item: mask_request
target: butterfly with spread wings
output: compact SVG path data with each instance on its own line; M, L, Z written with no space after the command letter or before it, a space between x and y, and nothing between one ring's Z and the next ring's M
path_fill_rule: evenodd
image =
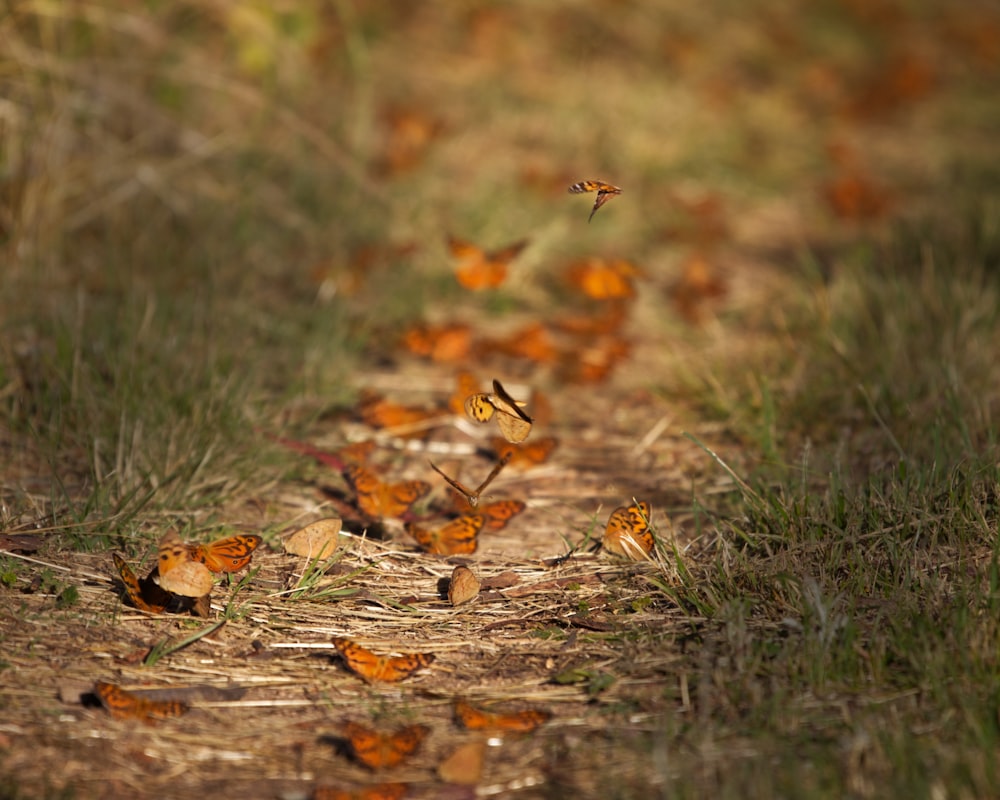
M613 197L622 193L622 189L618 187L599 180L585 180L574 184L568 188L568 192L574 194L596 192L597 194L591 213L588 219L588 223L600 207Z

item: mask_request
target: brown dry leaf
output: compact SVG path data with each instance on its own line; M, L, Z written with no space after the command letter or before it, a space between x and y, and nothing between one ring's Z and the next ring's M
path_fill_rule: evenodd
M470 602L478 596L481 586L480 582L473 572L467 567L460 565L453 570L448 589L448 598L452 605L456 606Z
M336 516L314 522L294 532L284 543L285 551L290 554L301 556L311 559L326 559L331 557L337 550L339 534L342 526L342 520Z
M475 785L481 780L484 766L486 747L486 741L475 741L463 744L458 747L444 760L438 765L437 772L440 778L449 783L468 785Z

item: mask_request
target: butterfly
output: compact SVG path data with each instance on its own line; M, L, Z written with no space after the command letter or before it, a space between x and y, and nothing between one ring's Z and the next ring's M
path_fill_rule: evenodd
M405 527L407 533L414 538L424 551L431 554L443 555L470 554L475 552L478 543L477 538L487 519L483 514L467 514L458 517L433 530L428 530L410 522Z
M555 327L568 334L583 337L592 337L615 334L621 329L627 318L628 301L624 299L613 299L601 303L601 312L597 314L582 314L562 316L554 321Z
M404 514L410 506L430 491L432 487L428 483L418 480L409 480L393 483L383 482L374 472L360 465L350 465L344 473L346 478L356 493L358 506L362 512L372 518L395 517Z
M365 463L373 451L376 444L374 440L368 440L352 443L332 451L323 450L307 443L284 437L280 437L265 433L268 438L277 443L296 452L312 457L319 463L342 472L348 463Z
M249 534L241 534L223 538L207 544L187 546L193 560L203 563L210 570L214 572L235 572L250 564L254 550L262 543L262 536Z
M171 530L162 537L159 547L157 582L161 588L171 593L185 597L200 598L210 593L213 585L213 575L206 565L193 559L189 547L182 542L175 531Z
M311 800L403 800L409 788L407 784L385 782L352 790L348 790L330 787L315 787Z
M505 439L510 442L517 443L524 441L531 431L533 419L524 412L519 403L506 392L498 380L493 379L493 393L476 393L467 397L464 404L466 415L477 422L486 423L496 416L498 426Z
M603 338L589 345L568 350L559 369L559 377L569 383L597 383L605 380L614 368L630 356L631 346L627 340L608 337Z
M476 291L500 286L506 279L509 262L516 258L527 245L527 241L523 240L496 251L488 253L472 244L450 236L448 240L448 246L452 255L456 260L455 275L460 285L467 289Z
M526 504L521 500L505 499L486 504L479 508L479 513L485 517L484 530L493 531L498 531L504 528L512 518L525 510Z
M186 704L176 701L156 701L148 699L110 683L99 681L94 684L94 692L103 707L116 719L137 719L151 725L155 718L178 716L186 712L188 708Z
M460 362L468 356L472 346L472 328L463 322L437 325L421 324L410 329L403 335L402 346L414 354L438 362Z
M439 411L394 403L374 393L367 393L362 398L359 405L359 415L364 422L374 428L388 429L392 432L402 436L422 436L441 416Z
M587 222L590 221L598 209L613 197L622 193L622 189L602 181L596 180L586 180L573 184L568 188L568 192L574 194L592 192L597 192L593 208Z
M467 397L473 394L480 392L480 384L477 378L471 372L460 372L456 378L456 386L455 390L448 401L448 408L454 413L460 415L464 413L464 404Z
M335 647L346 663L349 669L368 681L397 682L406 678L419 669L430 665L436 659L433 653L414 653L398 656L377 655L346 638L337 637L332 640Z
M164 611L170 602L170 595L148 577L140 581L132 570L122 557L115 552L112 557L118 573L124 585L126 595L136 609L152 613L160 613Z
M553 717L552 713L542 710L528 710L512 713L506 713L490 712L474 707L462 699L457 699L454 704L455 719L467 730L482 730L517 733L525 733L533 731Z
M547 461L559 441L554 437L546 437L535 439L531 442L519 445L507 442L503 437L491 437L490 446L497 457L503 459L507 459L507 463L514 468L525 468L539 465Z
M459 565L454 569L448 585L447 596L453 606L460 605L471 601L477 597L481 587L481 583L474 573L467 566Z
M302 556L312 559L328 559L335 553L338 546L338 535L342 526L342 519L332 517L314 522L294 532L284 543L285 551L290 554Z
M571 264L567 272L567 278L572 285L579 289L587 296L596 300L626 299L634 297L636 292L632 279L641 274L639 268L624 259L613 259L589 258L583 261Z
M558 352L548 328L543 323L530 323L503 339L485 339L478 344L477 351L482 354L496 353L516 358L522 358L539 363L550 363L557 357Z
M428 462L433 469L451 486L465 497L469 505L475 509L478 505L482 491L490 484L507 464L507 459L501 457L491 471L479 486L474 490L469 489L459 482L446 474L432 462Z
M397 767L408 759L420 746L431 730L427 725L415 724L402 727L390 734L381 733L355 722L346 722L342 727L354 759L372 769Z
M641 560L652 552L654 545L653 535L649 528L650 506L644 501L640 501L634 505L618 507L610 516L603 539L603 548L609 552L635 560Z

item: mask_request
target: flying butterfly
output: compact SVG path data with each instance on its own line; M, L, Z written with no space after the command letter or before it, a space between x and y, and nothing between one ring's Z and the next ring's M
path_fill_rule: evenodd
M428 462L433 469L451 486L465 497L468 503L472 508L476 508L479 504L480 497L482 492L497 476L506 465L510 457L501 457L491 471L478 487L474 490L469 489L455 479L452 478L445 473L432 462Z
M158 701L147 699L114 684L99 681L94 684L94 692L103 707L116 719L137 719L151 725L155 718L178 716L186 712L188 708L185 704L177 701Z
M114 552L112 557L118 573L124 585L126 595L135 608L151 613L160 613L164 611L170 602L170 594L148 578L140 580L121 556Z
M449 236L448 245L450 252L456 260L455 275L460 285L467 289L474 291L498 287L506 280L509 263L528 245L526 240L519 241L497 251L487 252L468 242Z
M597 192L593 208L587 222L589 222L600 207L613 197L622 193L622 189L615 186L599 180L585 180L574 184L568 188L568 192L575 194L593 192Z
M406 532L415 539L421 548L427 553L439 555L472 554L478 546L477 536L487 519L483 514L466 514L453 519L437 529L429 530L410 522L405 525Z
M398 766L408 759L420 746L431 730L428 726L420 724L407 725L391 733L381 733L356 722L346 722L342 727L352 755L357 761L371 769L390 768Z
M157 570L158 574L157 581L160 587L168 592L185 597L201 598L209 594L213 585L213 575L206 565L193 559L189 547L182 542L175 531L170 530L160 540Z
M431 490L430 484L419 480L409 480L392 483L382 481L374 472L361 465L351 465L344 472L345 477L357 495L357 505L362 512L372 518L397 517L405 514L412 505Z
M519 712L508 713L490 712L475 707L461 699L457 699L454 704L455 717L461 726L468 730L482 730L515 733L527 733L533 731L553 717L552 713L544 710L532 709Z
M187 546L193 560L200 562L213 572L224 572L229 573L238 571L250 563L253 553L263 540L259 535L247 534L239 534L233 536L222 538L207 544Z
M464 405L467 416L473 420L482 423L487 423L495 416L501 433L508 442L519 443L528 438L534 420L521 408L521 404L516 401L507 393L498 380L493 379L493 393L476 393L467 397Z
M643 560L653 551L654 545L653 535L649 527L650 507L646 501L640 501L633 505L618 507L610 516L603 539L603 548L609 552L634 560Z
M415 653L398 656L377 655L344 637L333 638L333 644L344 660L349 669L367 681L398 682L408 677L419 669L430 665L436 659L433 653Z

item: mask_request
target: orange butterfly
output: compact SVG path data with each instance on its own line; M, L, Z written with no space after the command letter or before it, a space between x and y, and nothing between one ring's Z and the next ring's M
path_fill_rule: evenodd
M359 415L364 422L374 428L384 428L397 435L418 437L426 434L428 428L442 417L439 411L394 403L374 393L365 393L359 404Z
M432 490L430 484L419 480L409 480L393 483L383 482L374 472L360 465L351 465L344 473L346 478L356 493L358 506L363 513L372 518L393 517L402 516L418 500Z
M361 441L353 443L332 451L323 450L307 443L292 439L265 433L268 438L285 447L294 451L314 458L317 462L342 472L347 463L365 463L375 448L376 443L372 440Z
M441 555L470 554L475 552L478 543L477 537L487 518L481 514L467 514L456 518L434 530L428 530L410 522L405 525L406 532L413 537L424 551L433 554Z
M99 681L94 684L94 692L105 709L116 719L137 719L151 725L155 718L178 716L186 712L188 708L186 704L176 701L155 701L142 697L113 684Z
M385 149L377 164L378 172L383 175L394 175L407 172L417 167L424 158L434 140L445 130L445 124L427 113L429 104L418 104L411 106L393 106L382 110L379 116L384 128L384 141Z
M636 293L632 279L642 273L634 264L622 259L607 260L599 258L589 258L583 261L571 264L567 272L567 278L572 285L578 288L588 297L598 300L625 299L634 297Z
M456 719L466 730L482 730L517 733L527 733L533 731L553 717L552 713L542 710L529 710L513 713L495 713L476 708L463 700L457 699L454 704L454 708Z
M571 383L597 383L606 379L612 370L630 355L631 345L625 340L606 337L590 345L569 350L565 354L559 372L560 378Z
M480 384L478 379L470 372L461 372L457 375L456 382L456 389L449 399L448 404L448 408L454 413L459 415L464 413L464 404L467 397L473 394L480 392Z
M170 530L162 538L159 545L158 568L158 585L170 593L186 597L199 598L209 594L213 585L212 573L205 564L193 560L189 546L183 544L175 531Z
M530 323L504 339L486 339L480 342L477 349L479 353L496 353L516 358L522 358L539 363L550 363L557 357L558 352L552 340L551 334L543 323Z
M398 766L408 759L419 747L431 730L428 726L420 724L404 726L389 734L380 733L356 722L345 722L343 729L352 753L355 759L371 769L389 768Z
M486 518L483 530L498 531L504 528L512 518L525 510L526 504L521 500L505 499L486 504L480 507L478 512Z
M480 423L486 423L496 416L498 426L505 439L510 442L517 443L524 441L531 431L533 419L524 412L521 405L506 392L498 380L493 379L493 394L481 393L473 394L466 398L464 406L468 417Z
M506 280L509 263L528 245L526 240L520 241L496 251L488 253L475 245L453 237L448 237L448 245L452 255L457 261L455 272L456 279L464 288L475 291L498 287Z
M316 521L294 532L284 543L285 550L288 554L303 556L310 559L328 559L336 552L339 542L339 535L342 525L342 520L335 517Z
M635 560L642 560L652 552L654 545L653 535L649 528L650 506L643 500L634 505L618 507L611 515L607 524L603 542L603 548L609 552Z
M233 536L222 538L208 544L196 545L187 545L191 558L204 564L213 572L235 572L250 564L254 550L262 543L262 537L255 535L238 534Z
M413 354L424 357L436 362L452 362L461 361L468 356L472 345L472 328L463 322L438 325L417 325L403 335L403 346Z
M502 437L491 437L490 446L498 458L507 459L507 463L512 467L525 468L539 465L546 462L559 442L555 437L546 437L535 439L529 443L517 445L508 442Z
M140 610L152 613L162 613L170 602L170 595L148 577L140 581L122 557L115 552L112 556L119 575L123 582L126 594L134 607Z
M591 314L569 315L555 320L554 325L563 332L576 336L591 337L614 334L620 330L627 318L628 301L624 299L612 299L601 304L601 314Z
M596 180L585 180L572 185L568 188L568 192L573 194L592 192L597 192L593 208L589 217L588 222L592 219L597 210L613 197L622 193L622 189L602 181Z
M397 682L406 678L419 669L430 665L436 659L433 653L413 653L400 656L379 656L346 638L337 637L332 640L335 647L345 661L349 669L368 681Z
M478 506L482 491L490 484L507 464L507 459L501 457L497 463L481 484L474 490L467 489L464 485L446 474L432 462L428 462L433 469L447 482L457 491L465 497L469 505L473 508Z
M351 790L347 790L330 787L317 787L312 796L312 800L403 800L409 788L407 784L386 782Z

